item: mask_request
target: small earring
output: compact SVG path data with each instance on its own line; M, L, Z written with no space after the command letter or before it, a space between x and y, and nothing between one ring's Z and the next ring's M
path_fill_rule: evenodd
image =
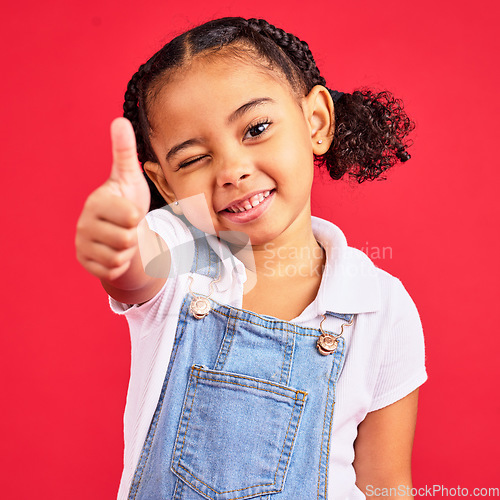
M175 200L174 205L178 206L180 204L178 203L180 202L176 201Z
M319 144L320 144L324 141L321 139L317 141L318 143Z

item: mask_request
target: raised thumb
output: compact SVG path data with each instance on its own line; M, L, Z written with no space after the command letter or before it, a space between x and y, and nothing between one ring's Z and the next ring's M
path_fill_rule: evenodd
M110 179L116 182L121 183L133 182L139 174L142 176L141 168L137 157L136 142L133 127L128 119L121 117L115 119L111 124L111 134L113 162Z

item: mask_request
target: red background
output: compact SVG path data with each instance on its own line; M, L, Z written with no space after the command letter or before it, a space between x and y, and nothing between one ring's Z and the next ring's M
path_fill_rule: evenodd
M404 98L408 112L417 123L411 161L393 170L386 181L352 185L318 176L314 191L314 213L333 221L343 229L351 246L375 248L390 247L392 252L374 262L401 279L418 305L426 335L429 381L423 386L414 453L414 486L441 485L448 487L500 487L498 476L499 414L498 309L499 251L497 187L499 181L498 140L498 1L434 1L403 2L399 0L320 2L254 0L241 6L235 1L187 2L85 0L71 1L11 2L4 8L1 22L2 168L2 288L0 365L2 369L2 499L108 499L116 496L122 461L122 419L129 369L129 342L126 322L109 312L106 296L97 280L84 272L74 257L74 228L85 197L107 177L110 167L109 123L120 114L126 83L140 65L169 38L202 21L228 15L263 17L308 41L331 88L350 91L359 86L387 88Z

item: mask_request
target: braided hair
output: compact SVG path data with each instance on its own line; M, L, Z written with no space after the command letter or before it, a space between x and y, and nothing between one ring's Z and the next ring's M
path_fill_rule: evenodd
M136 137L139 161L143 164L147 161L158 162L150 141L151 124L148 118L156 95L169 76L170 72L180 68L198 54L216 53L224 47L237 57L242 57L244 51L252 50L271 67L281 71L295 92L305 97L315 85L326 86L307 43L262 19L246 19L238 17L227 17L208 22L183 33L168 43L139 68L128 84L123 108L125 117L132 123ZM335 129L332 144L326 153L315 158L318 164L325 167L333 179L337 180L348 174L359 182L381 178L381 174L399 161L407 161L410 157L406 150L411 143L406 137L414 128L414 124L405 113L402 102L387 91L377 93L369 89L356 90L351 94L329 90L335 103L334 109ZM165 202L150 179L146 176L152 195L150 209L162 207Z

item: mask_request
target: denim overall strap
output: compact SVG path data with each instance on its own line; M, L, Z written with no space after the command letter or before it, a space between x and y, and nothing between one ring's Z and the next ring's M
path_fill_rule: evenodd
M216 238L208 236L203 232L193 226L188 226L193 236L195 245L195 252L192 265L191 272L204 275L216 279L220 276L221 268L221 261L215 252L211 247L208 241L208 238Z
M268 500L327 499L328 467L332 441L331 432L335 403L335 387L344 362L345 340L339 336L337 349L332 355L322 356L315 347L320 329L302 327L295 324L210 301L212 309L203 319L196 319L188 312L192 296L187 294L181 307L172 353L159 400L129 492L129 499L216 500L232 500L253 499ZM203 238L196 238L197 250L193 267L215 278L217 265L213 259L216 255ZM336 313L329 313L339 325L352 317Z

